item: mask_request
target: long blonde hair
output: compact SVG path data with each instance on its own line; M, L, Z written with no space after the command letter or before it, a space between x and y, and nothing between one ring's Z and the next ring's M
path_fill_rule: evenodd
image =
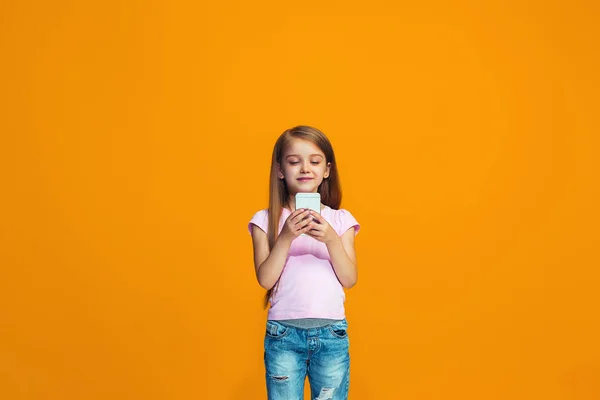
M333 209L339 209L341 202L342 195L338 170L332 145L327 137L319 130L313 127L300 125L287 130L282 133L276 142L273 150L270 174L270 184L268 218L268 237L269 249L273 249L279 233L279 223L282 213L283 206L288 204L289 194L284 180L278 178L278 165L282 165L283 152L289 143L294 139L302 139L310 142L320 149L325 155L325 162L331 164L329 176L323 180L318 189L323 204ZM278 285L279 281L265 294L264 305L266 309L274 289Z

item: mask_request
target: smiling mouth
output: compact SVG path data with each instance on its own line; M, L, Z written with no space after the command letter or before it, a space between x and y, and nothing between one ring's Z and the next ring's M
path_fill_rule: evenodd
M308 181L314 179L312 178L299 178L296 180L303 181Z

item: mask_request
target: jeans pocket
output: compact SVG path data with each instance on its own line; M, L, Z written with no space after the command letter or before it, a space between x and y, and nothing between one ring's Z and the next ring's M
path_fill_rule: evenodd
M334 337L341 338L346 338L348 334L347 331L347 323L345 319L343 320L335 323L329 326L328 328Z
M280 339L284 337L289 333L290 329L289 327L282 324L276 321L268 320L266 326L266 336L270 338L276 339Z

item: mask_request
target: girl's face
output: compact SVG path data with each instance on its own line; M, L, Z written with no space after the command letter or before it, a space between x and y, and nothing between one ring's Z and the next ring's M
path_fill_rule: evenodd
M329 177L331 164L326 161L324 153L315 145L308 141L296 138L292 140L284 150L281 164L278 164L279 169L278 174L279 179L284 179L289 193L293 196L299 192L317 192L319 186L324 179Z

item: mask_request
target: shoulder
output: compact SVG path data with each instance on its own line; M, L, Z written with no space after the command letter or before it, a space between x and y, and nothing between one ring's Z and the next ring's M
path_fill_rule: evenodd
M345 209L334 209L327 207L324 211L324 213L329 213L330 218L330 223L339 235L341 235L354 226L355 233L359 233L360 225L354 216L351 212Z
M259 217L268 217L268 209L263 209L254 213L253 217L252 217L253 219Z
M254 225L258 227L265 232L267 232L268 224L268 209L263 209L256 212L255 212L253 216L248 224L248 228L250 235L252 232L252 226Z

